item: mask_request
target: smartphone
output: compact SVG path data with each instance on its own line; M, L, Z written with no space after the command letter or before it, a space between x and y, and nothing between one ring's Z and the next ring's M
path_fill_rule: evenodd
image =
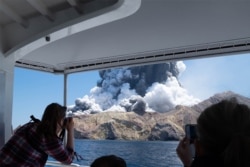
M193 158L195 157L195 150L194 141L197 137L196 129L196 125L194 124L188 124L186 125L185 126L185 134L186 136L189 140L190 141L190 145L189 145L191 153Z
M196 129L196 125L194 124L188 124L186 125L185 126L185 132L186 136L190 141L190 143L193 143L197 136Z

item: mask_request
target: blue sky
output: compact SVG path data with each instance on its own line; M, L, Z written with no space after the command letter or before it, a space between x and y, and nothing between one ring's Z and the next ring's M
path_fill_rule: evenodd
M215 94L216 93L230 90L250 98L250 54L242 54L235 56L228 56L209 58L198 59L183 61L186 66L186 70L179 76L179 80L182 85L190 94L199 99L203 100ZM40 119L45 107L52 102L57 102L63 105L63 76L42 72L20 68L15 68L14 82L13 107L12 123L14 128L29 121L30 120L29 116L33 114L36 117ZM90 89L97 85L95 84L99 78L99 75L97 71L92 71L88 72L85 72L68 75L68 88L67 105L73 105L76 98L82 97L87 94L89 94Z
M185 71L181 77L180 76L180 81L185 88L193 95L201 99L205 99L216 93L230 90L236 93L238 93L247 97L250 97L250 54L240 54L242 55L227 56L210 58L206 58L186 61L184 62L187 67Z
M21 68L15 68L14 84L13 107L12 123L14 128L30 120L30 115L34 115L36 117L40 119L45 108L49 103L56 102L63 105L63 75L57 75L49 73L36 71L34 70L29 70ZM79 73L68 75L68 98L67 105L71 105L74 104L75 99L89 93L89 90L96 85L97 80L99 79L99 75L97 71L93 71L89 72Z

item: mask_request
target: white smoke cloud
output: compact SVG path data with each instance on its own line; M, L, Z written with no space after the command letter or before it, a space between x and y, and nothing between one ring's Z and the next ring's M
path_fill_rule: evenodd
M174 77L169 77L165 84L158 83L154 83L148 90L146 96L145 94L144 100L146 101L150 108L151 108L155 111L160 112L166 112L172 109L177 105L183 105L190 106L198 103L200 100L195 98L192 96L188 94L187 90L179 86L179 84L176 78Z
M186 65L182 62L184 61L178 61L176 64L177 67L179 71L179 75L180 77L185 70L186 70Z
M155 111L160 112L167 112L173 109L177 105L192 105L197 104L200 100L190 95L186 89L181 87L176 77L170 75L165 83L160 83L156 82L152 84L149 88L147 88L145 96L143 97L137 94L135 90L130 88L130 86L128 83L124 83L124 80L132 78L136 78L136 76L132 76L131 71L127 68L121 68L119 69L112 69L107 73L103 73L103 80L100 87L97 86L91 89L89 96L85 95L83 98L78 98L75 103L76 103L75 107L70 108L75 112L94 113L98 112L113 111L121 111L123 112L135 110ZM176 67L179 72L179 75L184 72L186 68L185 64L181 61L176 63Z

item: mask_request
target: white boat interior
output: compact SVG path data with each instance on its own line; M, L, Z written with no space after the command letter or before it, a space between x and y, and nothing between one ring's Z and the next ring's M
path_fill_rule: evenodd
M10 138L12 130L11 124L12 120L13 90L14 68L19 67L59 74L66 76L71 73L132 65L139 65L153 63L176 60L192 59L237 53L250 52L250 0L237 1L233 0L204 0L200 1L196 0L0 0L0 147Z
M52 166L67 167L89 167L87 166L83 166L75 163L69 164L71 165L63 164L61 163L56 161L48 160L46 163L47 166Z

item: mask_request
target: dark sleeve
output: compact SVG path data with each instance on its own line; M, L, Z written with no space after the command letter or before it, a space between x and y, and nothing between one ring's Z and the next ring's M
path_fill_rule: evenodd
M73 150L70 148L65 148L63 144L60 139L56 138L51 139L51 137L49 140L44 139L44 150L48 155L52 157L58 161L62 163L69 164L71 164L73 160L74 150Z

